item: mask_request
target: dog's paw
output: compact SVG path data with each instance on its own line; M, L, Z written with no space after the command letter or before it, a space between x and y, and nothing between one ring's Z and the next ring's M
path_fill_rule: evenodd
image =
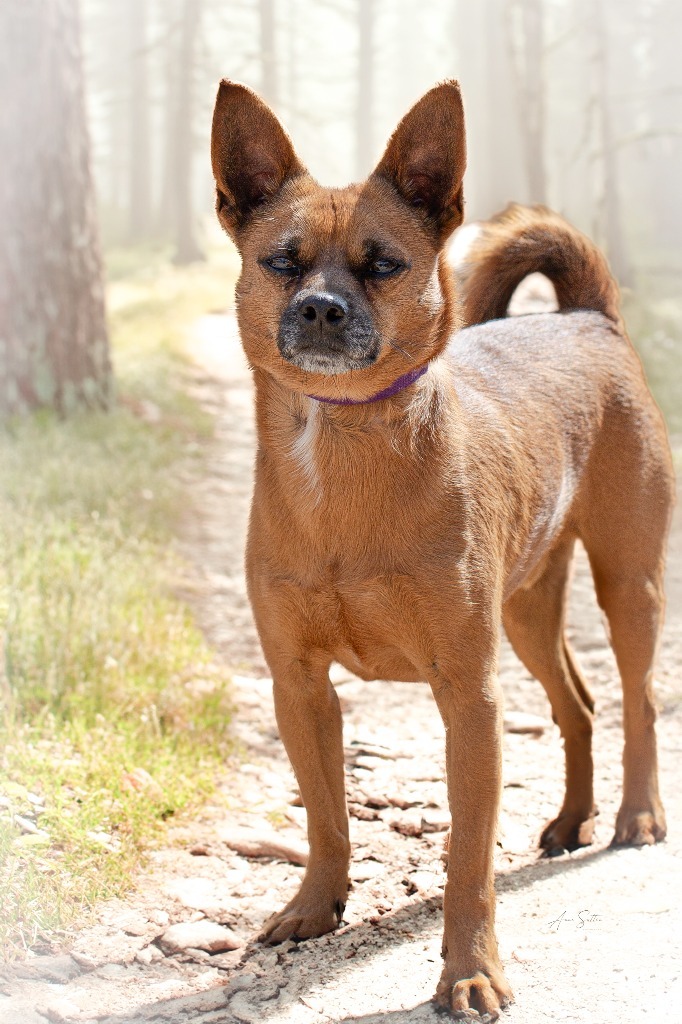
M660 803L657 808L644 810L625 805L621 806L617 816L615 832L611 846L627 845L638 846L651 845L664 839L667 831L665 814Z
M320 936L336 929L341 922L346 904L340 900L316 899L300 891L297 896L280 911L276 913L267 921L258 937L258 941L271 945L278 944L289 939L297 941Z
M550 857L591 845L594 831L594 819L597 813L596 808L590 815L561 813L546 825L540 837L539 844L544 856Z
M470 977L462 978L457 977L458 972L446 963L435 996L435 1002L438 1007L448 1011L457 1019L488 1023L497 1020L501 1011L513 1000L512 992L500 968L493 968L485 971L478 971Z

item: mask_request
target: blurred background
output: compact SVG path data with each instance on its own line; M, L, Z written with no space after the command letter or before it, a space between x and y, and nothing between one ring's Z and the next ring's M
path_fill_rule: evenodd
M462 83L468 120L469 164L466 186L469 218L488 217L509 200L545 202L562 211L605 246L622 284L676 291L682 266L682 205L678 184L682 177L682 69L678 55L682 13L674 0L267 0L84 0L85 56L94 160L105 241L111 244L168 237L175 244L178 258L191 258L203 250L200 219L211 211L212 181L207 157L212 106L217 82L223 76L239 79L259 91L283 120L308 168L320 181L338 186L368 175L395 124L417 97L440 79L455 77Z
M181 228L210 210L211 180L207 158L211 109L217 79L233 76L258 90L284 121L309 169L323 182L338 185L367 176L395 124L413 101L440 78L457 77L462 84L467 108L470 157L467 190L469 217L486 217L510 199L550 203L589 231L606 247L622 284L631 285L640 274L669 287L681 267L682 204L676 184L682 177L682 76L678 52L681 14L674 0L341 0L244 0L240 3L205 0L84 0L86 66L96 174L106 240L116 242L171 236L183 258L194 256L201 243L185 238Z
M220 78L240 79L258 91L282 119L308 169L323 183L342 184L368 174L399 119L417 97L442 78L459 78L466 106L469 156L465 187L468 220L489 217L511 200L549 203L604 247L623 290L626 320L670 429L678 461L682 431L682 7L673 0L0 0L0 892L2 949L16 956L45 942L95 898L124 891L143 851L168 817L213 791L230 745L230 671L263 672L241 584L241 535L229 516L215 518L233 533L234 579L224 589L230 609L241 603L227 656L218 661L195 622L196 605L181 544L210 471L206 459L216 436L216 414L202 398L195 356L208 326L222 358L239 258L215 222L209 144L212 107ZM224 500L239 492L245 521L251 465L250 435L245 427L244 470ZM247 636L253 655L240 654L239 636Z
M324 183L341 184L367 175L399 118L420 94L441 78L456 77L462 82L468 120L469 158L466 189L468 219L490 216L510 200L547 202L602 244L624 291L630 327L646 358L650 376L676 430L682 394L675 381L682 316L679 298L682 269L682 68L678 53L682 16L677 0L221 0L82 0L79 25L76 0L30 0L4 5L3 127L0 132L5 193L5 247L11 232L27 232L26 185L47 172L37 167L39 155L51 168L65 155L58 117L70 117L66 147L71 150L71 174L61 187L82 192L89 144L98 222L84 231L93 240L99 232L112 276L162 252L177 265L205 260L222 240L212 217L213 187L208 155L211 114L217 83L224 76L238 79L258 90L283 120L308 168ZM80 88L72 78L82 51L87 118L82 127L64 110L49 77L60 77L72 104ZM33 215L59 185L53 171L29 197ZM42 210L41 236L49 229L49 214ZM33 69L22 86L18 65ZM17 144L24 151L22 160L10 155ZM78 153L76 141L81 130L87 134Z

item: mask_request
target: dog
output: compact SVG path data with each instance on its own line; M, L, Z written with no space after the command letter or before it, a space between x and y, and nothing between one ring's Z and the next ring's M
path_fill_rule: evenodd
M321 935L337 927L345 908L351 847L345 797L341 713L328 671L333 660L365 680L428 681L444 723L451 826L444 906L443 970L434 999L457 1017L477 1012L494 1020L512 997L499 957L494 925L493 855L501 787L501 700L496 671L502 622L517 655L544 687L565 743L566 787L562 808L541 834L540 846L549 854L590 844L594 817L591 742L594 703L565 635L565 606L572 549L579 538L588 552L599 603L607 616L624 690L624 788L614 842L645 845L665 838L666 824L658 789L652 668L663 614L664 551L673 497L673 477L665 427L620 319L617 290L602 255L588 239L547 209L513 207L482 227L458 290L445 256L446 240L463 219L464 116L458 83L446 81L425 94L400 122L375 170L364 183L340 189L321 188L307 173L275 115L249 88L224 80L219 88L211 133L218 220L241 252L242 268L236 292L241 338L254 378L258 445L246 560L248 590L259 635L273 679L277 722L307 810L310 857L299 892L265 924L261 940L272 943ZM536 270L555 284L559 313L504 318L516 284Z

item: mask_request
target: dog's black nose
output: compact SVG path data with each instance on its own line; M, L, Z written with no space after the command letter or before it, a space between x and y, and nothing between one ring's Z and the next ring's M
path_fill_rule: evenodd
M348 314L349 310L348 306L344 299L339 296L328 293L321 292L305 295L297 301L297 309L298 317L304 321L308 327L318 324L323 328L340 326Z

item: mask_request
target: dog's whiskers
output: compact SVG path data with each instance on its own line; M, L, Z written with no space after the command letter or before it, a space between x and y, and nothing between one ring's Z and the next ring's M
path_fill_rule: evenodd
M414 362L414 357L407 352L399 345L395 342L387 339L388 343L392 348L398 352L409 362Z

